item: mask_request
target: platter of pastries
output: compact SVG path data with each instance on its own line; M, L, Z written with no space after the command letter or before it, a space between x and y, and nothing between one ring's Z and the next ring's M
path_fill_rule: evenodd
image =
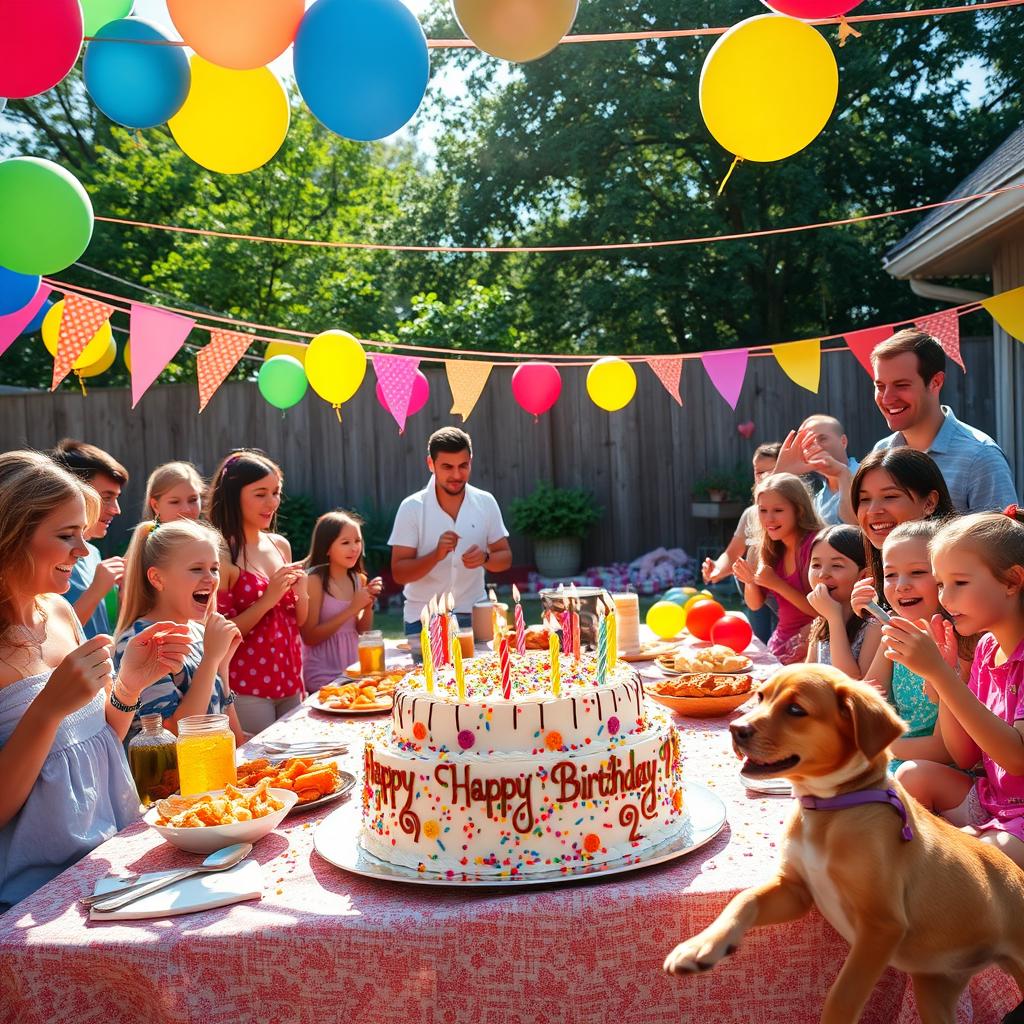
M655 660L659 667L667 674L675 675L688 674L713 674L717 675L749 673L753 665L751 659L722 645L713 645L699 650L676 649L672 652L659 656Z
M645 690L650 698L681 714L692 717L715 717L727 714L746 702L754 692L753 677L748 674L738 674L691 673L683 676L646 683Z

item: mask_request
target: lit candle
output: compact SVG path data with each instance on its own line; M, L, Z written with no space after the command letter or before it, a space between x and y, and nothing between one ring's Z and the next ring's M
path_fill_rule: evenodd
M580 604L574 582L570 588L570 595L569 599L570 615L569 621L571 633L572 654L575 666L578 667L580 659L580 618L579 614Z
M451 662L451 632L452 614L454 607L454 597L450 592L441 599L442 658L442 664L446 666Z
M489 599L492 605L492 650L496 648L498 636L498 606L496 594L493 588L490 588L488 592Z
M438 602L436 597L432 597L429 604L431 645L433 658L433 667L438 670L443 664L441 660L442 654L442 635L441 617L438 610Z
M520 601L520 594L516 585L514 583L512 589L512 594L514 601L514 619L516 638L516 645L517 653L521 656L525 656L526 652L525 630L523 610Z
M510 669L509 634L505 624L503 620L499 626L499 638L498 643L499 659L501 675L502 695L505 700L510 700L512 696Z
M607 629L608 637L607 641L608 647L608 662L613 668L616 664L618 659L618 636L617 621L614 602L608 594L602 595L602 601L608 614Z
M428 609L424 606L420 619L422 627L420 639L421 645L421 650L427 693L433 693L434 685L431 645L428 626L430 621Z
M568 652L571 653L571 639L572 635L571 626L571 614L569 600L563 584L559 584L559 601L562 609L561 616L561 631L563 644Z
M552 614L549 620L549 651L551 666L551 687L553 696L560 697L560 645L556 617Z
M597 606L598 624L598 650L597 673L597 685L602 686L606 682L608 658L608 636L607 621L603 602L599 602Z
M456 637L452 643L451 648L453 656L457 693L459 701L465 701L466 697L465 686L465 680L461 645Z

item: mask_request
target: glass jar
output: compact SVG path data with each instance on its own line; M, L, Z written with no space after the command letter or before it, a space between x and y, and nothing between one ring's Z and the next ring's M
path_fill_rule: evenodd
M222 789L228 784L235 784L237 780L235 760L235 740L226 714L210 714L185 717L178 722L177 752L181 794L185 796Z
M382 631L378 630L370 630L359 635L358 648L360 672L364 676L373 673L383 673L385 669L385 649Z
M142 730L130 740L128 747L128 760L140 801L146 806L177 791L179 783L176 739L174 735L163 727L163 720L161 714L145 714L140 719Z

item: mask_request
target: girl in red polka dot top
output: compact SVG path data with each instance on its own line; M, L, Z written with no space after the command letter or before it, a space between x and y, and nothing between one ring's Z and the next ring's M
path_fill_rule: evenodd
M230 672L240 725L248 735L259 733L301 702L304 695L300 630L307 613L306 576L301 563L293 561L288 540L274 532L284 478L279 467L261 452L240 449L224 459L213 476L208 497L209 519L223 536L217 609L236 623L244 639L231 660Z

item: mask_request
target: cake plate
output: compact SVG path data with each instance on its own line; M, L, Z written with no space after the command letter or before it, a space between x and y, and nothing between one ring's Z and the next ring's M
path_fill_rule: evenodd
M698 849L716 836L726 822L726 808L721 799L704 786L694 783L684 783L684 805L687 809L683 824L675 835L644 851L614 860L563 871L556 869L503 878L494 875L466 874L450 877L442 873L419 870L386 862L367 852L360 844L361 808L355 801L332 813L319 824L314 835L316 853L342 870L372 878L426 886L485 887L499 889L558 884L597 879L640 869L675 859Z

